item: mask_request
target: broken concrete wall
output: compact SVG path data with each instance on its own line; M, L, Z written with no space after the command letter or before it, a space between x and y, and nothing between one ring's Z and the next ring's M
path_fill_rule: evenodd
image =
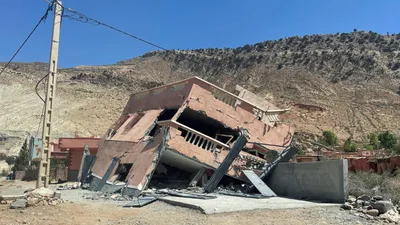
M171 127L170 130L170 140L167 142L169 151L174 152L182 156L200 163L203 167L208 168L216 169L223 161L228 153L228 150L223 150L219 152L214 152L208 151L196 145L190 143L186 141L179 130L175 128ZM245 167L250 163L248 161L252 160L254 161L258 160L261 165L267 162L259 158L253 156L247 153L242 151L241 156L234 160L227 173L229 176L246 181L248 181L241 172L242 169L249 169ZM201 167L197 168L200 169Z
M196 84L194 84L187 103L182 107L188 107L194 110L205 112L208 116L221 122L227 126L234 129L240 127L247 129L250 136L249 142L258 142L279 145L287 145L291 140L294 130L293 128L283 124L273 127L266 124L256 118L252 112L253 106L244 102L233 107L223 103L214 97L212 93ZM283 149L269 146L270 149L280 151Z
M164 86L165 87L149 91L132 94L128 102L123 111L122 116L126 115L140 111L148 110L152 109L156 109L175 108L173 107L179 108L187 98L189 93L191 89L192 83L188 81L177 84Z
M264 110L277 110L278 108L274 105L266 100L244 88L238 85L236 87L236 91L238 91L239 92L238 97L239 97L259 107Z
M322 201L326 202L345 203L348 174L348 167L346 158L339 160L335 160L315 162L293 163L279 163L266 180L267 185L279 196L284 196L292 198Z

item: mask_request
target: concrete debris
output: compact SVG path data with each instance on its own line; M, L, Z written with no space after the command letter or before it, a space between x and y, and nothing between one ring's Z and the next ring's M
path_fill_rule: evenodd
M14 201L18 199L24 199L25 197L25 195L0 195L0 201Z
M29 207L38 206L38 205L42 206L46 206L49 205L54 206L56 205L65 202L59 197L61 197L61 193L59 192L55 192L47 188L42 187L40 188L34 189L30 189L26 190L24 195L22 199L16 199L10 204L10 208L13 209Z
M157 200L157 198L153 196L146 196L142 197L139 197L137 198L133 201L132 202L125 205L122 207L141 207L151 203Z
M209 199L214 199L218 197L214 195L202 194L201 194L186 192L180 192L171 190L163 189L162 190L158 190L156 193L160 194L164 194L174 196L187 198L204 199L204 200Z
M10 204L10 208L12 209L16 209L25 208L27 207L27 200L25 199L17 199L17 200Z
M30 192L25 192L30 194L28 195L31 197L51 198L55 197L54 196L55 191L54 193L54 191L47 188L42 187L40 188L35 189Z

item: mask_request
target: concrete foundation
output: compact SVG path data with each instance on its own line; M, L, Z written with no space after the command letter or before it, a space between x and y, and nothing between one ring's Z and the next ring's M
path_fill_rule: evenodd
M282 163L278 164L269 177L265 179L267 184L278 196L282 196L299 199L313 200L317 201L339 203L344 203L346 198L346 191L348 175L348 167L346 158L339 160L335 160L315 162L293 163Z
M218 196L217 198L204 200L204 199L185 198L170 196L160 197L158 199L167 203L178 206L195 209L200 211L206 214L210 214L231 212L252 210L263 209L292 209L299 208L322 207L332 206L339 207L335 204L324 204L290 199L278 197L274 197L265 199L255 199L239 197L225 196Z

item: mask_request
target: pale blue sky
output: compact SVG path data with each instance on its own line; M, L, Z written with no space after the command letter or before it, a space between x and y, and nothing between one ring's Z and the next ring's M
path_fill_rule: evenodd
M62 3L68 7L84 13L88 16L92 17L150 41L168 49L183 49L236 47L268 40L272 40L297 35L334 33L339 32L352 32L354 28L361 30L371 30L382 34L400 32L400 0L274 0L245 1L233 0L204 0L200 1L180 0L171 1L153 0L140 1L136 0L66 0ZM60 44L60 52L59 65L63 67L70 67L80 65L92 65L111 64L121 60L139 56L155 48L101 26L95 26L72 21L65 18L62 25ZM43 14L47 6L46 2L42 0L14 0L3 2L0 8L0 61L7 61L29 33L38 20ZM39 61L48 62L52 15L41 25L14 61L27 62Z

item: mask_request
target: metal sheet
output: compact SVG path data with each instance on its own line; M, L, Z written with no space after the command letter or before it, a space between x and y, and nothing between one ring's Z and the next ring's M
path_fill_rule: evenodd
M207 199L213 199L217 198L217 196L211 195L202 194L192 193L186 193L169 190L159 190L158 193L163 194L165 194L173 196L188 198L202 199L206 200Z
M146 196L142 197L139 197L135 200L123 206L124 207L141 207L151 203L157 200L157 198L153 196Z
M242 171L245 175L257 189L262 195L267 196L274 197L278 196L259 178L257 174L256 174L251 170L244 170Z
M219 191L218 194L233 196L237 197L254 198L259 199L263 199L270 198L269 196L265 196L260 194L250 194L240 193L229 191Z
M29 142L29 160L32 161L37 161L41 160L42 154L42 140L36 137L31 137L30 141Z

